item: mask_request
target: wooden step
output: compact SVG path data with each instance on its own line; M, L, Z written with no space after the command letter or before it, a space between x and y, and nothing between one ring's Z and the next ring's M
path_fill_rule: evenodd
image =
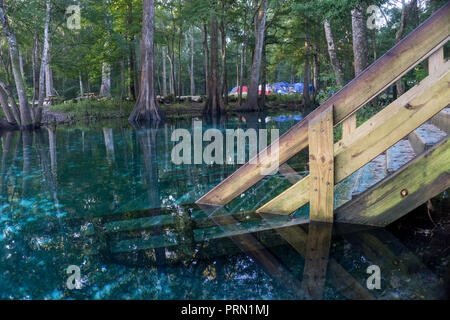
M292 218L288 216L278 216L268 219L262 219L245 222L241 222L220 226L215 226L193 230L194 241L198 242L236 236L251 233L286 227L296 225L309 223L309 219L304 217ZM157 235L144 238L135 238L123 240L111 244L111 252L124 252L174 246L179 244L178 234L171 232L163 235Z
M416 155L419 155L424 152L430 149L434 145L447 136L447 134L432 124L425 123L410 134L409 133L408 138Z
M437 114L437 115L430 119L430 123L437 127L442 131L448 133L446 134L450 133L450 108L448 107L447 107Z
M263 179L262 168L271 168L276 165L284 163L308 146L309 142L308 138L309 122L333 106L334 126L338 125L351 116L370 101L435 51L441 47L448 37L448 18L450 14L450 4L446 4L400 42L345 86L319 107L282 135L275 143L270 145L253 159L242 166L213 189L196 201L197 204L224 206ZM278 209L273 206L279 203L274 199L271 207L263 206L260 211ZM283 208L286 213L290 213L298 207L298 202L288 208ZM303 188L303 184L299 181L299 185ZM283 196L276 200L282 200Z
M356 180L352 192L352 198L366 190L371 186L383 179L386 175L386 154L381 154L366 165L358 171Z
M450 156L450 143L447 137L429 150L423 153L394 173L381 181L364 192L335 211L335 221L340 222L384 227L410 212L433 197L446 190L450 185L450 163L448 160Z
M415 158L415 153L411 144L408 139L403 139L390 148L386 151L387 157L386 164L387 162L387 172L390 173L394 172L410 161Z

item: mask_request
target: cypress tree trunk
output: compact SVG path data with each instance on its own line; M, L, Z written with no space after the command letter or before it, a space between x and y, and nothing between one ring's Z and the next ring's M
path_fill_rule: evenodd
M366 20L364 16L363 9L362 5L358 5L351 11L352 21L353 49L354 55L354 60L355 76L359 75L368 65L368 42Z
M225 106L228 105L228 92L227 75L226 56L227 58L226 51L226 36L224 24L224 23L223 19L220 24L221 42L221 47L222 69L222 93L224 97L224 102Z
M16 36L9 24L4 7L4 1L0 0L0 21L2 25L5 36L8 42L9 52L11 60L11 66L14 79L19 100L20 110L20 122L19 124L22 129L31 129L35 126L39 126L40 122L38 118L39 122L33 123L32 113L28 102L28 98L26 92L25 84L21 73L19 69L19 60L17 43Z
M103 61L102 66L102 77L101 81L102 81L99 95L102 97L105 97L109 99L111 98L111 67L109 63Z
M33 83L33 108L34 106L34 102L38 100L39 98L39 94L38 90L39 86L39 78L38 57L38 53L39 47L38 38L36 34L34 40L33 55Z
M258 102L258 94L262 51L264 40L266 17L266 12L267 0L263 0L260 7L257 15L255 18L255 48L253 53L252 66L250 78L250 85L248 91L247 100L245 105L243 109L249 111L256 111L260 109Z
M339 86L343 86L344 82L341 66L336 53L334 39L329 21L326 19L324 22L324 26L327 43L328 47L328 51L333 69L336 79L336 84Z
M309 62L310 56L310 46L309 25L309 20L305 18L305 37L306 35L305 44L305 53L304 74L304 84L302 97L303 103L304 106L308 106L310 103L309 82L310 84L310 60Z
M167 95L167 79L166 60L166 48L164 45L162 48L162 88L162 93L163 97L166 97Z
M246 60L246 51L248 38L246 37L245 36L243 43L241 57L241 66L239 84L239 90L238 105L241 106L242 104L242 94L244 83L244 76Z
M266 75L266 67L267 63L266 58L266 42L264 41L263 49L262 50L261 75L261 83L262 81L260 100L259 104L261 108L265 108L266 96L266 80L267 82Z
M194 69L194 54L195 50L194 45L195 44L194 39L194 29L192 29L192 31L190 35L191 48L191 59L190 64L191 62L190 71L190 95L193 96L195 95L195 88Z
M21 50L19 50L19 68L23 78L25 78L24 67L23 62L23 58Z
M205 95L208 97L210 95L209 92L209 53L207 37L208 37L207 29L207 25L205 24L204 23L202 32L203 38L204 57L205 73Z
M5 92L1 87L0 90L0 103L4 114L8 123L13 126L17 125L17 123L11 109L10 108L8 104L8 100Z
M352 30L354 61L355 77L359 75L368 65L368 40L366 19L365 19L363 6L359 4L351 11L352 23ZM355 130L356 126L356 113L344 121L343 126L343 136L345 137L351 134Z
M320 89L320 64L318 51L315 51L314 54L314 85L313 83L314 89L314 99Z
M80 97L83 97L84 95L83 83L82 78L81 72L79 72L79 79L80 93Z
M177 84L177 95L178 97L182 95L181 78L182 69L181 60L181 32L180 32L178 44L178 65Z
M129 118L129 122L138 122L141 120L160 120L163 118L163 114L157 102L154 89L154 29L155 7L155 0L143 0L143 13L142 34L141 57L141 81L139 97L133 110Z
M402 7L400 23L399 29L397 31L395 41L396 44L400 42L403 37L408 17L411 15L411 11L415 11L414 10L417 6L417 0L412 0L409 6L406 5L404 0L402 0ZM401 96L405 91L405 87L403 83L400 78L396 83L397 92L398 96Z
M21 117L19 108L16 103L14 95L9 86L4 83L4 82L0 80L0 87L6 95L6 103L8 98L10 101L10 108L13 115L15 121L11 123L21 124ZM9 108L8 104L5 104L5 108L6 106ZM5 114L8 112L6 110Z
M49 33L50 15L50 11L51 9L50 4L50 0L47 0L47 4L46 19L44 29L44 44L42 57L40 70L39 81L39 93L38 110L40 110L40 107L43 105L44 101L45 77L45 70L48 63L49 41Z
M220 87L219 72L218 49L218 37L217 28L218 30L217 19L216 14L212 12L210 22L210 40L211 50L210 54L211 60L210 64L211 66L211 75L209 78L209 94L207 97L206 103L203 111L205 114L216 115L225 113L225 109L222 96L222 91Z
M138 94L136 83L137 83L136 61L135 56L134 39L134 35L129 34L128 39L128 50L129 58L128 56L129 64L129 87L130 95L134 101L136 101ZM132 1L128 1L128 13L127 20L128 26L131 26L133 22L133 8Z
M239 74L240 70L239 65L239 48L237 44L236 49L236 63L235 61L236 67L236 87L240 88L239 87L240 85L239 78Z
M170 67L170 94L175 95L175 66L173 56L174 55L168 54L167 58L168 56Z
M53 77L52 70L51 70L49 62L47 60L47 63L45 67L45 79L46 93L46 97L49 97L53 95L54 94L53 81Z
M49 33L48 42L49 40L48 49L47 58L45 66L45 84L46 96L47 98L54 95L55 92L53 84L53 75L52 70L50 67L51 54L51 50L50 45L51 47L50 39L50 35Z

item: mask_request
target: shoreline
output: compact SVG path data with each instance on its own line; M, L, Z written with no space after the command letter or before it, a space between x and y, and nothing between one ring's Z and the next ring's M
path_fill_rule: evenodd
M74 125L80 122L96 122L106 120L127 120L128 116L128 112L121 115L119 109L109 113L95 112L87 112L83 115L76 115L65 112L51 110L51 107L47 107L43 109L42 122L42 126ZM208 115L203 114L204 103L191 102L178 104L161 104L160 107L166 116L166 120L171 121L182 119L190 119L196 117L208 117ZM228 105L227 110L224 116L238 116L244 114L256 114L260 113L275 114L286 112L295 112L306 113L301 103L291 102L286 103L275 105L268 103L264 109L256 112L236 110L238 108L237 103L232 103ZM308 111L313 110L309 108Z

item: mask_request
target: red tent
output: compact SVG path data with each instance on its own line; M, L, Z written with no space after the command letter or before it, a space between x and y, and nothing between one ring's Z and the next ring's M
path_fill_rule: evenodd
M247 86L243 86L242 89L243 90L242 93L248 93L248 87ZM240 87L238 87L237 92L238 94L240 91Z

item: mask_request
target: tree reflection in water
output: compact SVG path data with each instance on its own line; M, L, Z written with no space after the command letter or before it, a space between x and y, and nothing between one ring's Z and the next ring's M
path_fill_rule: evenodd
M2 148L0 174L0 298L84 298L202 299L207 298L228 299L398 299L442 298L444 284L390 233L383 229L360 231L338 225L334 230L325 225L309 224L307 206L289 217L257 214L253 211L267 201L267 197L286 188L303 177L307 158L300 156L281 168L280 173L267 179L224 208L208 208L195 206L192 202L235 170L237 166L199 165L176 166L170 160L171 134L177 127L190 128L190 122L176 122L133 128L115 123L96 128L48 128L35 132L1 132ZM226 128L263 128L267 126L262 115L240 115L235 119L203 119L205 127ZM85 288L79 291L70 291L65 286L67 265L81 265ZM382 290L367 290L367 267L373 264L381 266ZM280 128L280 134L293 124L282 126L271 123L270 127Z

